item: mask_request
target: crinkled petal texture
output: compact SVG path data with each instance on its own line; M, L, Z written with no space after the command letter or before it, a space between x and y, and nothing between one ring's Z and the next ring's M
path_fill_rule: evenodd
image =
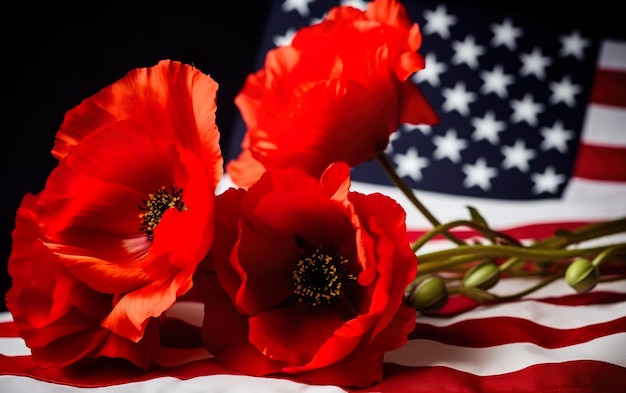
M13 237L13 250L8 263L13 285L6 297L7 305L36 362L44 366L64 366L82 359L102 356L127 359L146 369L160 348L158 320L177 298L191 289L194 272L213 242L215 189L224 170L215 118L217 83L193 67L173 61L161 61L155 67L133 70L119 81L86 100L68 113L58 133L53 153L60 161L49 177L43 191L36 195L26 194L18 211ZM167 197L180 196L180 203L152 210L157 220L150 237L139 214L149 212L143 204L163 186ZM180 191L172 192L171 185Z
M347 386L367 386L382 380L383 353L402 346L415 325L415 310L403 304L403 291L416 275L417 262L407 239L404 210L393 200L381 194L366 195L349 191L349 166L344 163L334 163L318 181L298 168L268 170L250 189L230 189L216 198L216 224L219 228L212 249L197 271L194 281L205 304L205 316L202 332L206 347L219 361L231 368L252 375L288 374L309 382ZM296 277L310 279L303 284L313 284L313 290L322 293L328 286L328 277L345 280L329 302L307 302L297 289ZM321 250L336 263L324 270L319 259L313 272L300 269L299 265L313 250ZM334 274L342 268L344 275Z
M435 124L438 117L417 86L409 79L410 75L424 68L424 59L417 51L422 43L418 24L411 24L402 5L397 0L374 0L365 12L346 6L335 7L321 23L298 30L291 45L277 48L267 53L263 69L249 76L235 100L247 128L243 142L241 156L227 164L228 175L239 187L248 188L266 169L293 166L301 168L314 177L319 177L329 164L336 161L342 161L354 166L371 159L386 149L390 136L402 123L421 124Z

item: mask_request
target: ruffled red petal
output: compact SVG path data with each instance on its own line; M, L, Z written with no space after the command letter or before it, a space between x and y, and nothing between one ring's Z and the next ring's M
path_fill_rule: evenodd
M288 308L277 308L260 313L249 318L249 340L258 350L271 359L282 361L290 365L304 365L310 362L316 355L320 348L344 322L335 312L326 308L314 309L306 307L292 307ZM327 364L338 360L354 346L342 352L336 344L333 348L334 357L327 359ZM325 364L317 364L322 367Z
M223 173L218 131L215 122L217 83L195 68L178 62L165 60L150 68L136 69L68 112L55 141L53 155L61 160L49 177L46 187L37 197L26 196L18 213L10 265L13 285L7 296L7 305L14 316L20 333L32 350L34 360L48 366L74 363L84 357L121 357L146 369L160 348L158 319L176 300L190 289L195 269L210 247L213 237L213 216L215 189ZM154 231L153 242L141 229L140 205L150 194L171 185L182 188L182 207L167 210Z

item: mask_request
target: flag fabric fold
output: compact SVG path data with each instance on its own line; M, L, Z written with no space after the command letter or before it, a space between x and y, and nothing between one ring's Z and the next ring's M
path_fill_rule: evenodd
M202 387L202 392L259 391L306 392L426 392L439 391L484 392L570 392L621 393L626 371L626 312L626 285L621 281L601 283L592 293L576 294L563 282L556 282L519 301L497 305L485 306L451 317L418 316L415 330L411 333L407 344L385 356L384 381L368 389L351 389L346 387L309 385L290 378L262 378L240 375L219 365L210 355L193 348L180 350L176 356L179 362L150 372L146 374L114 364L87 370L46 370L36 367L29 356L29 351L13 326L9 313L3 313L0 331L0 391L41 391L59 393L84 391L124 393L137 391L154 392L160 391L183 392ZM197 315L202 312L202 304L184 301L168 313L190 324L198 324ZM495 291L516 291L529 283L516 279L509 279L497 284Z

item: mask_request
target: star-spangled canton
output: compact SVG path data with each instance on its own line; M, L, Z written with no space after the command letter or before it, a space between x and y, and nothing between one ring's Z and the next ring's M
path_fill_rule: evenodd
M494 15L493 9L488 12L490 19L486 19L479 7L469 8L435 2L404 2L410 17L420 25L424 37L420 51L426 59L426 69L413 75L411 80L419 86L440 115L440 122L432 127L430 134L407 131L410 127L401 127L386 152L393 157L399 171L413 188L450 194L505 199L559 198L572 172L594 69L596 46L574 25L568 35L551 31L549 26L538 26L521 19L519 15ZM390 184L375 162L362 164L353 171L353 180L372 183ZM417 167L412 171L408 164L412 159Z
M405 124L393 133L386 151L396 166L398 172L413 188L449 194L502 199L527 199L560 198L572 173L591 85L598 46L574 24L567 33L552 31L551 27L529 23L516 14L497 14L494 10L428 1L413 2L404 1L409 17L420 25L423 38L420 53L425 57L426 68L411 76L440 116L440 123L430 126ZM364 10L368 2L363 0L284 0L280 3L281 23L268 22L269 36L265 50L290 43L297 29L320 22L332 6L347 5ZM353 181L390 185L390 181L375 160L355 167L352 172Z

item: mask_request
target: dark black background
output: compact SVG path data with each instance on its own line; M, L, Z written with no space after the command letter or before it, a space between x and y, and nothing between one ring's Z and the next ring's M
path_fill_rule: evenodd
M16 210L25 192L40 192L49 173L56 164L50 153L55 134L66 112L86 98L119 79L133 68L151 66L167 58L191 64L213 77L219 83L217 118L223 151L228 147L229 131L238 113L233 101L248 73L254 71L257 50L263 31L271 0L129 1L110 0L83 2L17 2L4 6L0 18L0 51L2 61L0 115L0 154L2 158L0 185L0 310L6 310L3 297L11 283L5 267L11 250L11 238ZM600 34L619 37L624 36L620 14L607 0L574 6L574 2L558 3L560 8L544 8L549 2L525 2L518 4L507 2L479 1L474 3L528 14L537 18L538 23L556 24L574 20Z

